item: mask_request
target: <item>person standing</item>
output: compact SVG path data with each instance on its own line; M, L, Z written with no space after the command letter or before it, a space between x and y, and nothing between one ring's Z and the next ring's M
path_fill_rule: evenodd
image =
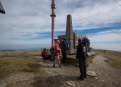
M55 41L54 54L55 58L53 66L55 69L55 64L58 62L59 67L61 67L60 60L60 52L61 50L59 46L60 42L57 38Z
M66 49L66 43L65 39L63 39L65 40L61 39L60 47L61 47L62 59L62 63L66 63L67 62L67 58Z
M78 40L77 51L76 58L77 58L79 62L80 76L79 75L78 79L83 80L84 80L85 77L86 79L86 52L85 54L86 51L84 43L85 45L85 43L81 41L81 39Z
M47 50L47 60L51 60L51 55L50 50Z
M54 59L54 47L51 47L50 50L51 55L51 59L49 60L54 61L55 57Z

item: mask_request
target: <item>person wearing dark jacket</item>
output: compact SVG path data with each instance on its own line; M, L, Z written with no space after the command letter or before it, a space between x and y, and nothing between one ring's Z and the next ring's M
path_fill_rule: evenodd
M78 40L77 51L76 58L77 58L79 62L80 76L79 75L78 79L83 80L84 80L85 77L86 79L86 56L85 55L83 41L82 43L81 39Z
M54 61L55 60L54 55L54 47L51 47L50 50L51 55L51 59L49 60Z
M62 59L62 63L66 63L67 62L67 58L66 49L66 44L65 40L61 39L60 47L61 47Z

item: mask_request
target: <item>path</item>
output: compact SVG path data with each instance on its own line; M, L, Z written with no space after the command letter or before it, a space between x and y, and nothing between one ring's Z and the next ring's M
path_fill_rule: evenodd
M74 66L62 66L62 68L52 68L53 63L47 60L47 61L42 63L44 70L49 74L47 75L53 78L51 79L55 79L59 81L58 83L62 83L61 84L60 86L64 87L68 87L69 86L68 82L69 84L70 82L70 86L81 87L85 87L83 86L88 87L121 87L121 79L120 74L121 76L121 71L114 69L106 62L105 63L106 58L101 56L102 55L97 55L93 60L93 61L87 69L87 71L95 71L97 75L97 77L95 78L90 76L86 76L88 77L83 81L79 81L77 78L79 75L79 68ZM53 84L55 84L54 82Z
M77 78L79 75L79 68L74 66L68 65L62 65L62 67L60 68L52 68L53 62L46 60L45 62L41 57L37 57L38 60L41 61L42 69L44 69L43 75L37 74L31 73L33 74L27 73L23 73L11 75L10 77L3 79L5 80L0 81L0 87L58 87L56 86L61 87L121 87L121 79L120 74L121 76L121 71L114 69L106 62L105 63L106 58L102 57L101 55L97 55L93 60L93 61L87 69L87 71L95 71L97 75L97 77L92 77L87 75L87 78L83 81L78 80Z

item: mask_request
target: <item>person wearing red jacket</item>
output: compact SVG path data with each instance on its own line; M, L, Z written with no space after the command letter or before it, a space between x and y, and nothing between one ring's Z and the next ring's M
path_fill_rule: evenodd
M45 59L47 58L47 51L45 47L42 52L42 56L44 60Z
M55 65L57 61L60 68L61 67L60 62L60 52L61 50L59 46L60 41L58 40L59 39L55 40L54 53L55 58L53 66L55 69Z

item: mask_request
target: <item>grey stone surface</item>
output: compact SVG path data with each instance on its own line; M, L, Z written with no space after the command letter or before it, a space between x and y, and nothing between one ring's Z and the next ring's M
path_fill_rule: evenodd
M76 86L74 82L72 81L67 81L66 83L70 86Z
M93 71L88 71L87 73L88 75L93 77L97 77L97 74Z
M69 50L67 52L70 54L72 54L74 50L73 37L73 31L72 20L72 16L71 15L67 15L67 19L66 30L66 38L68 41L69 46Z

